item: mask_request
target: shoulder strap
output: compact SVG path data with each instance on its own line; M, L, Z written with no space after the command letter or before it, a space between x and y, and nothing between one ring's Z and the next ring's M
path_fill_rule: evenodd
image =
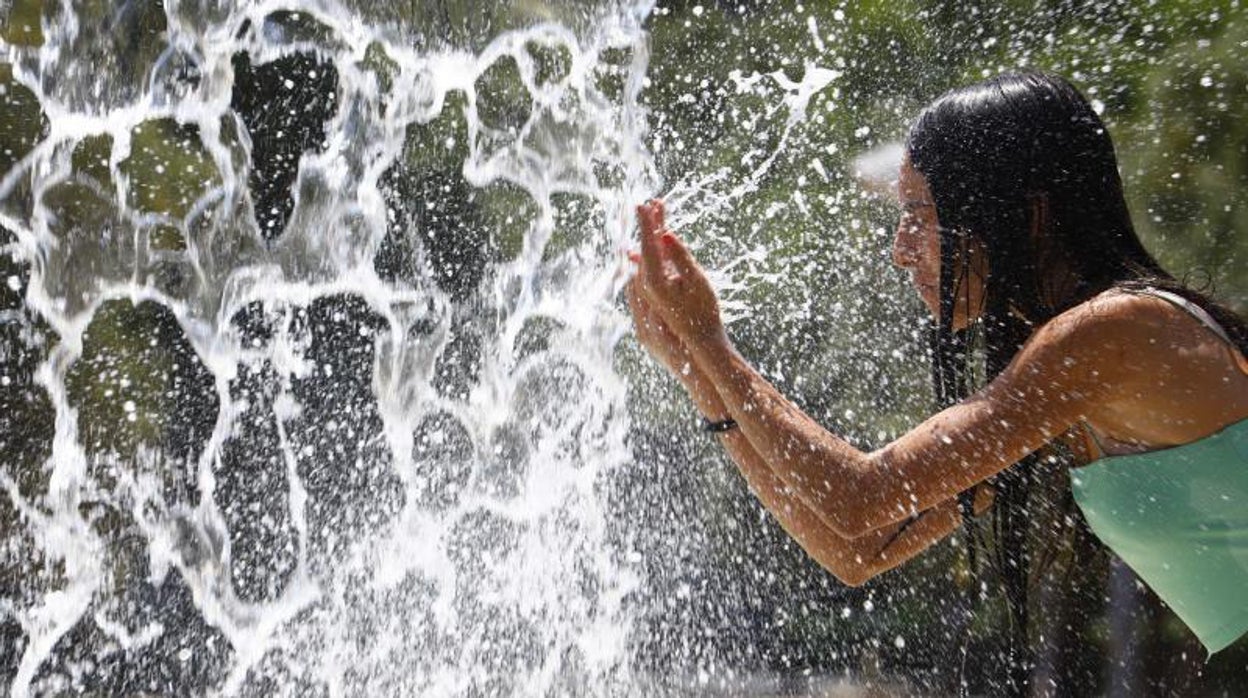
M1210 329L1225 342L1233 347L1237 346L1222 327L1210 314L1198 305L1179 295L1169 291L1148 287L1137 288L1121 289L1125 292L1137 295L1143 295L1155 297L1164 300L1181 309Z
M1150 287L1120 289L1124 292L1136 295L1146 295L1156 297L1166 301L1186 312L1207 327L1226 343L1232 354L1234 361L1243 373L1248 374L1248 356L1239 350L1238 346L1230 337L1222 326L1206 311L1198 305L1175 293Z

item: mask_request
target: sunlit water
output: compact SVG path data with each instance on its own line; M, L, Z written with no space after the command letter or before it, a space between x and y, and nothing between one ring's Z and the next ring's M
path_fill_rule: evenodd
M750 73L748 52L707 41L725 77L711 82L677 65L674 84L654 85L648 3L511 3L505 11L464 3L166 1L54 4L43 20L18 1L0 53L0 106L11 120L0 125L0 330L0 426L0 688L19 696L78 692L253 695L650 695L661 692L801 690L801 665L870 667L888 652L921 682L907 655L935 646L930 670L941 686L959 681L968 620L947 568L927 582L850 594L780 537L706 440L693 440L688 403L645 382L620 299L636 203L659 193L709 268L735 339L818 420L861 445L884 443L929 407L920 356L923 324L911 295L885 274L888 239L862 189L887 190L899 152L878 148L918 105L880 91L884 114L834 130L860 76L889 68L892 54L831 17L800 19L776 71ZM667 108L702 109L707 132L684 132L643 109L643 89L669 87ZM896 628L876 633L873 619L901 598L942 615L931 639L900 610ZM1040 14L1011 50L1025 58L1033 45L1065 46ZM679 175L665 182L656 163L666 155ZM817 676L807 691L835 690L839 681ZM1140 43L1123 60L1142 64ZM734 141L720 152L707 139Z
M635 662L645 602L638 534L648 526L619 504L621 466L634 467L626 389L616 350L629 325L617 296L630 271L621 252L634 244L633 206L656 193L668 198L676 227L730 214L768 175L814 96L840 74L809 64L800 79L734 72L725 90L769 96L759 119L777 125L778 138L751 149L741 163L664 183L646 147L647 114L638 102L649 64L646 2L565 13L516 11L522 28L440 38L437 11L405 32L359 8L328 3L167 3L58 9L37 28L42 41L4 47L14 72L4 92L20 146L0 186L0 219L9 256L5 384L23 405L3 445L23 458L0 478L5 494L4 645L13 696L64 692L409 695L645 694L654 681ZM714 273L730 321L745 313L737 292L764 250L755 246Z
M167 3L148 48L127 53L115 33L156 22L133 3L85 21L63 9L43 27L43 46L11 50L15 81L34 94L46 118L46 133L0 184L8 248L23 265L7 282L26 302L5 318L28 339L5 373L28 366L56 425L50 451L25 483L6 475L1 483L16 513L6 522L6 562L18 583L0 603L21 629L3 639L16 658L12 695L73 691L254 694L323 692L360 695L605 693L637 686L624 646L633 624L626 599L636 586L635 555L606 529L602 490L627 459L624 384L612 368L614 347L629 325L617 302L635 204L660 188L641 140L646 117L636 104L647 64L643 5L599 11L578 30L533 20L469 50L413 42L333 3Z

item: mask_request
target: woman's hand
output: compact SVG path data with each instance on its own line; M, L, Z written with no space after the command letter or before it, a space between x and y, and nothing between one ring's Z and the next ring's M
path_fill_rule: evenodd
M692 356L681 340L670 328L645 297L641 288L642 278L639 274L628 282L625 292L633 318L636 335L640 344L670 372L678 377L686 376L692 369Z
M654 307L644 291L645 273L643 268L626 286L625 292L633 318L636 335L640 344L672 374L676 377L689 393L698 411L713 421L721 421L729 416L726 408L714 387L696 365L691 351ZM641 264L641 255L630 253L630 259Z
M639 274L634 280L651 310L657 313L667 327L689 350L706 342L722 341L725 337L716 295L704 273L682 241L665 226L663 201L652 200L638 207L638 214L641 230L641 249Z

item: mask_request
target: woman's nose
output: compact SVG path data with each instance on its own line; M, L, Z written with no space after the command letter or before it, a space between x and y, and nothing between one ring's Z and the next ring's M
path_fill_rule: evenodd
M904 268L914 266L917 262L917 249L915 245L915 236L912 229L914 227L903 220L897 227L892 248L892 261L896 266Z

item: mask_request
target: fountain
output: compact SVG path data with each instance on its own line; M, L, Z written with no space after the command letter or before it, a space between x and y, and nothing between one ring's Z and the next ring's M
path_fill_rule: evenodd
M626 549L609 541L600 489L629 458L624 384L609 367L627 320L616 304L633 203L655 187L636 99L647 63L641 9L593 13L593 30L532 21L478 46L419 45L336 4L168 2L54 9L28 47L10 49L4 121L20 130L0 190L8 265L5 313L6 448L22 450L4 472L3 679L13 695L84 691L111 693L540 693L571 685L598 692L630 680L623 644L630 625L625 599L638 583Z
M965 661L998 650L989 587L967 567L961 537L864 589L845 589L815 566L771 523L712 442L697 432L691 408L633 343L622 301L635 204L660 193L714 278L733 337L764 372L822 422L864 447L888 442L929 410L922 312L900 275L884 273L893 212L878 195L898 154L894 144L914 110L944 87L997 68L1037 62L1073 75L1108 115L1146 239L1177 272L1201 264L1228 282L1232 305L1246 298L1234 233L1245 200L1234 162L1201 155L1245 95L1232 63L1247 27L1238 3L1185 19L1123 0L1037 14L972 3L972 8L736 3L656 3L649 0L382 3L365 0L179 0L65 3L0 0L0 692L16 696L80 693L166 695L701 695L876 690L935 694L998 686ZM1114 571L1114 627L1141 634L1130 580ZM1131 101L1186 105L1140 117ZM1059 598L1054 607L1100 613Z

